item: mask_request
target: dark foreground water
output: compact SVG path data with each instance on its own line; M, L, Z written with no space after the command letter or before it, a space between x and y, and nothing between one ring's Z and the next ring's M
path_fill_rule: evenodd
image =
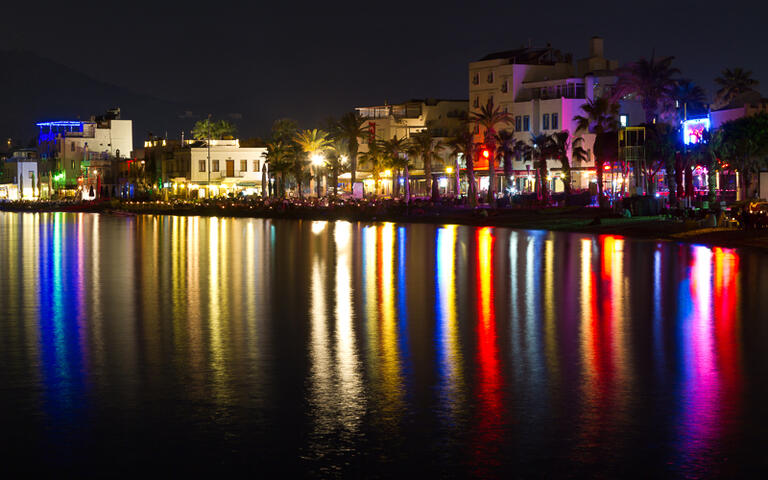
M764 474L768 465L768 256L753 252L585 235L453 226L331 223L183 217L0 213L0 413L2 466L84 473L218 473L246 469L258 474L329 476L412 476L417 475L535 477L570 476L746 476Z

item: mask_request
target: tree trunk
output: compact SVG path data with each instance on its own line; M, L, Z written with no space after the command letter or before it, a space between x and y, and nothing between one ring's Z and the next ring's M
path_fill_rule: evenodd
M404 187L405 193L405 201L406 205L408 205L410 201L410 187L409 170L407 164L405 165L404 171L405 183Z
M399 186L400 173L399 169L395 169L393 179L394 179L393 188L393 196L397 198L400 194L400 184Z
M358 149L356 145L350 145L350 161L351 175L350 188L350 192L352 192L354 188L354 184L356 181L357 159L357 151Z
M541 155L539 162L539 173L541 189L541 196L543 204L546 205L549 203L548 180L547 181L548 173L547 164L544 155Z
M431 200L434 202L438 201L440 197L439 191L439 187L438 183L433 180L432 183Z
M477 206L477 187L475 181L473 161L471 157L467 157L466 166L467 181L468 183L467 194L469 197L470 205L474 207Z
M461 193L460 178L460 167L458 159L458 154L455 158L455 166L454 164L455 172L455 195L457 199L460 195Z
M334 168L333 173L333 187L334 197L338 197L338 184L339 170Z
M424 171L426 183L426 194L429 195L432 190L432 183L433 181L431 173L431 160L428 155L424 155Z
M495 148L489 150L492 152L489 158L488 170L489 174L488 201L489 206L493 208L496 206L495 189Z
M505 183L507 190L511 190L512 186L512 178L511 180L512 172L512 152L508 151L505 151L503 157L503 167L505 180L504 184Z

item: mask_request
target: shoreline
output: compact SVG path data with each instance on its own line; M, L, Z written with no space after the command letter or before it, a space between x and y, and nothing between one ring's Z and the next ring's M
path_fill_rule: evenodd
M287 220L414 223L431 224L450 224L481 227L485 226L525 230L537 230L595 235L613 235L659 242L677 242L729 248L747 248L768 252L768 229L747 231L731 228L703 228L694 220L680 221L670 220L660 216L624 218L596 208L588 207L554 207L543 209L504 208L498 209L457 207L440 209L436 208L408 207L402 205L354 207L298 206L283 207L232 204L200 205L176 207L162 202L130 202L117 205L104 202L93 204L74 204L68 205L17 203L0 203L0 211L23 213L99 213L123 216L146 215L162 215L282 219Z

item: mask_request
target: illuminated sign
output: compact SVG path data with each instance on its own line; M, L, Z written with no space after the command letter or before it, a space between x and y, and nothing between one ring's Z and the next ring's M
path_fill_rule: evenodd
M683 140L685 145L697 144L703 142L705 132L709 131L710 127L710 122L709 118L703 118L699 119L694 119L683 121Z

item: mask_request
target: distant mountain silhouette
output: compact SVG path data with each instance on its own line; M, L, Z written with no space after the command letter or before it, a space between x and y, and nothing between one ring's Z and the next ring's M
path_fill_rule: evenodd
M133 120L134 148L142 145L148 131L161 136L167 132L169 137L176 138L182 130L189 131L196 120L202 117L200 113L210 111L203 108L159 99L133 92L128 89L99 81L63 65L29 52L0 50L0 137L4 140L10 137L16 144L25 145L36 137L37 131L36 122L50 120L88 120L91 115L99 115L114 107L120 107L123 119Z

